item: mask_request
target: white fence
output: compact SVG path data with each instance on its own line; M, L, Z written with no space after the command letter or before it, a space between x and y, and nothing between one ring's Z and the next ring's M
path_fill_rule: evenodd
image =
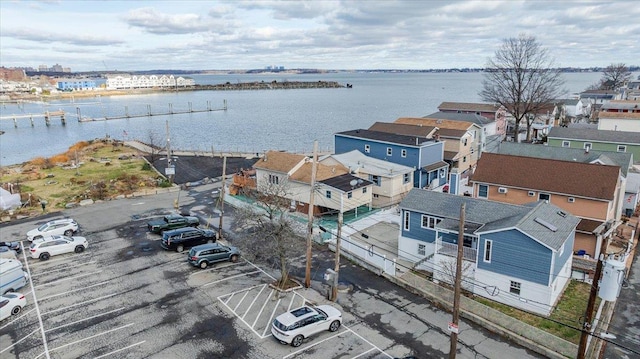
M351 238L343 238L341 241L341 250L354 256L379 269L389 275L396 276L396 259L388 259L385 254L383 254L376 250L375 245L364 243L354 240Z

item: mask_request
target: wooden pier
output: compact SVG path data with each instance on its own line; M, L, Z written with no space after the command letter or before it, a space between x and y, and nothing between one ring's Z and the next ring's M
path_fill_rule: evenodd
M0 120L13 120L15 129L18 125L17 120L23 118L29 118L32 128L34 125L34 118L38 118L43 117L46 125L49 126L51 123L51 117L60 117L62 125L66 125L66 118L67 114L62 110L57 111L46 111L43 113L34 114L18 115L4 116L0 117Z

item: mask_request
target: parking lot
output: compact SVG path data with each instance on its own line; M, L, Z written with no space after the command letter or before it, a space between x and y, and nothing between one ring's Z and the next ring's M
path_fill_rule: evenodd
M0 358L264 358L393 358L373 343L392 343L364 325L357 319L344 312L343 326L336 332L321 333L307 340L298 348L281 344L271 335L270 324L277 315L306 303L327 304L327 300L315 290L302 288L286 292L278 292L269 285L276 279L269 272L243 259L237 263L219 263L205 270L194 268L186 262L186 253L165 251L159 246L160 237L146 232L145 220L154 214L145 213L125 224L110 229L93 232L85 226L77 235L88 237L89 245L87 251L54 256L46 262L28 258L28 241L22 242L26 249L20 256L31 282L19 291L27 296L28 304L20 315L0 322Z

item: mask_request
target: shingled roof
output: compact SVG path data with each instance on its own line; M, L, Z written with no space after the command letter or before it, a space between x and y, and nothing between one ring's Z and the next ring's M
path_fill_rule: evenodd
M414 146L418 147L425 143L433 143L436 141L432 139L426 139L422 137L416 136L401 135L378 131L373 131L362 129L358 129L356 130L352 130L336 133L336 135L359 138L364 139L368 139L383 142L406 145L407 146Z
M438 106L439 111L445 110L456 111L460 110L461 111L489 112L497 112L501 107L498 105L486 103L472 103L450 102L443 102Z
M393 123L381 122L376 122L368 129L371 131L376 131L397 134L401 135L418 136L430 139L437 127L431 126L413 125Z
M402 124L412 125L433 126L442 129L446 128L449 129L466 130L474 124L468 122L462 121L442 119L432 118L399 118L393 123Z
M307 157L303 155L284 152L278 151L268 151L264 156L254 164L254 168L268 170L278 172L287 173Z
M548 135L548 138L552 138L572 140L584 140L615 143L618 144L640 144L640 132L619 131L577 128L552 127Z
M479 160L475 171L470 180L475 183L480 183L534 190L609 201L614 199L616 188L620 174L620 167L616 166L554 160L541 158L505 155L485 152Z

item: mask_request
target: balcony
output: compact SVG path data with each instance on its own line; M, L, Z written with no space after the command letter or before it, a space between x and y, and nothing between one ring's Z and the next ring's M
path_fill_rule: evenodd
M458 246L459 245L445 242L442 242L442 238L440 237L436 239L436 248L435 253L452 257L457 257ZM476 262L477 254L477 249L468 247L463 247L463 259L474 263Z

